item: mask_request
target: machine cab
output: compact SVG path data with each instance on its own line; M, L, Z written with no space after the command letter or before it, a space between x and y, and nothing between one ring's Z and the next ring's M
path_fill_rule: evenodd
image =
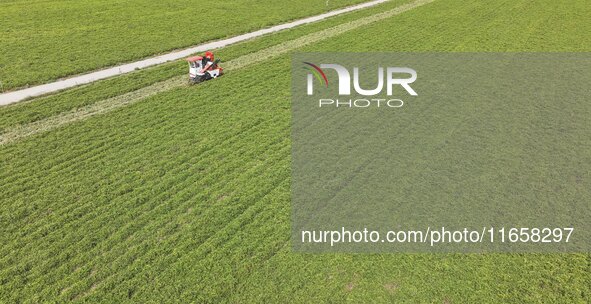
M204 58L201 56L192 56L194 57L187 58L187 59L189 66L189 74L191 78L193 78L199 75L200 75L204 74L201 72L203 68L202 59Z

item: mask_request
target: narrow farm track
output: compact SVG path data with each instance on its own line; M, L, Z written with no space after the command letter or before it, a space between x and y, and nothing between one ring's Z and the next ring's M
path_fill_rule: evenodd
M0 145L7 144L29 136L54 129L66 124L82 120L95 115L104 114L119 108L136 103L156 94L186 85L186 76L180 76L154 84L144 88L98 102L94 104L69 112L64 113L38 121L9 129L0 135ZM390 10L313 33L277 45L233 60L223 64L230 74L226 76L231 77L231 71L242 69L281 55L316 42L328 39L336 36L391 17L432 2L436 0L418 0Z
M181 50L131 63L125 64L102 70L37 86L6 93L0 94L0 106L15 103L29 98L38 96L77 86L83 84L91 83L99 80L132 72L136 70L184 58L192 54L209 50L216 49L279 31L294 28L302 25L320 21L330 17L371 7L388 1L390 0L373 0L368 2L363 3L317 15L255 31L230 38L206 43Z
M164 66L116 78L27 103L6 107L0 128L13 134L0 148L0 303L80 302L95 303L167 303L172 301L206 303L413 302L588 303L590 299L591 259L588 254L477 254L473 255L303 254L290 250L290 177L293 121L290 98L290 51L315 52L344 50L350 52L387 51L405 52L552 51L588 51L588 46L561 46L562 36L536 34L557 28L572 41L588 41L581 31L568 26L569 18L580 21L589 9L579 0L580 7L570 8L548 0L539 5L526 0L465 1L437 1L410 12L340 32L333 29L362 20L357 17L386 13L399 4L389 3L386 10L379 7L312 26L273 35L226 49L229 67L226 77L189 88L176 69ZM566 180L580 178L571 190L582 199L589 198L584 163L570 175L555 169L556 159L538 158L528 150L542 145L554 146L565 160L587 155L581 147L588 147L589 137L585 132L591 109L587 104L512 103L510 115L496 104L447 100L443 102L408 103L397 115L395 125L401 132L392 138L400 168L400 188L425 181L426 191L401 190L393 199L424 201L436 198L477 201L524 182L517 177L531 168L516 160L517 154L543 165L532 176L558 176ZM314 117L305 117L304 128L317 128ZM533 181L542 200L545 195L543 181ZM507 137L515 144L509 152L501 150ZM338 115L325 115L323 122L339 119ZM118 81L131 84L107 88ZM562 140L570 149L553 145ZM529 199L526 186L520 199ZM251 75L275 75L264 79Z
M178 77L163 81L128 93L104 100L98 102L94 104L69 112L58 115L33 123L17 127L1 135L0 140L0 144L10 143L20 138L25 137L56 128L62 125L77 121L83 120L87 118L95 115L107 113L121 107L132 104L138 101L176 87L179 87L186 83L186 77Z
M51 235L43 234L40 229L44 231L55 231L58 225L63 226L65 218L54 218L55 224L51 227L36 228L23 223L19 232L28 236L23 240L27 240L24 244L33 244L43 238L44 242L50 243L56 241ZM104 213L108 207L106 206L95 208L85 205L74 205L74 204L60 210L63 215L76 214L86 214L77 220L77 222L85 222L96 217ZM240 135L251 131L254 127L260 128L260 121L255 121L252 126L248 127L236 134L226 136L227 140L219 145L227 145L236 139ZM182 160L193 164L195 158L200 158L198 165L205 165L209 159L202 158L204 154L209 154L207 150L201 152L197 152L194 159ZM162 178L165 178L174 174L178 174L184 170L182 161L176 169L180 169L171 172ZM87 163L93 162L97 157L102 157L100 152L92 158L75 161L74 163L82 162ZM39 212L29 214L28 219L45 216L44 210ZM52 175L45 175L50 180L55 178L64 170L60 170ZM151 152L148 153L156 152L163 147L155 143ZM234 156L238 159L241 153L247 152L241 148L240 153L235 152L228 156ZM131 160L132 164L138 162L143 155L139 155ZM139 190L144 189L148 189L154 185L147 184L142 186ZM132 194L127 192L122 198L129 199ZM8 253L0 252L4 257L8 257ZM20 193L14 193L13 197L18 198ZM115 177L123 180L125 175ZM75 244L75 241L70 239L69 244ZM29 248L19 248L25 252ZM115 193L124 189L115 189ZM160 195L156 197L156 201L160 200ZM253 135L261 134L259 130ZM68 228L70 222L63 227ZM60 184L54 184L53 186L58 187ZM133 166L128 169L133 170ZM137 213L143 214L142 211ZM26 183L26 180L21 181ZM68 168L70 171L72 168Z
M244 142L244 135L255 138L265 138L265 134L276 129L275 125L279 123L285 125L275 137L281 141L274 145L282 150L271 164L275 163L280 159L286 159L288 153L285 136L287 129L284 117L277 117L270 121L261 121L260 118L252 117L248 126L238 130L227 129L223 134L219 134L215 137L224 140L209 147L214 149L207 153L198 152L189 159L181 158L172 158L174 163L164 163L157 165L163 169L170 168L162 178L171 181L163 185L159 185L160 179L151 180L152 184L147 184L133 191L146 191L150 189L157 191L158 195L149 199L151 203L137 206L142 208L138 210L129 207L123 209L139 216L119 216L117 210L108 210L114 205L123 204L132 198L132 192L123 192L123 197L114 199L111 204L102 206L99 201L98 204L77 206L74 210L66 209L62 211L59 206L52 206L52 208L65 216L61 218L53 218L49 223L54 221L64 229L77 229L84 223L93 223L87 228L99 230L106 219L120 228L117 232L105 230L106 236L114 232L113 238L107 237L108 241L122 244L123 248L118 248L103 242L94 246L86 256L91 259L97 256L92 254L96 250L103 253L102 257L112 260L124 254L142 252L142 248L146 248L145 241L134 248L133 241L149 240L154 230L170 230L188 209L191 200L202 201L206 193L194 192L201 188L195 183L203 175L207 175L207 181L203 182L203 187L209 184L208 189L221 176L232 177L234 172L239 173L238 168L250 164L244 162L244 157L265 151L270 154L275 150L270 146L259 146L256 140ZM82 275L89 275L84 271L86 267L79 268L75 265L87 265L86 261L75 260L71 265L66 258L79 248L87 248L93 239L85 236L81 239L77 237L64 239L60 239L59 234L43 234L43 231L58 231L50 227L41 227L41 234L34 231L27 236L35 237L29 240L28 245L43 243L47 244L46 248L50 248L50 243L58 241L73 244L75 246L58 247L46 252L42 250L37 252L45 257L39 271L35 271L38 275L38 285L52 287L51 277L43 277L43 269L53 269L59 264L58 273L76 273ZM154 154L165 149L159 141L151 141L146 138L123 137L111 143L106 143L107 146L116 147L110 154L101 156L103 162L109 163L121 157L120 153L116 153L120 141L127 141L136 144L140 150L145 145L150 148L147 154ZM232 162L224 162L224 166L233 166L227 171L214 171L206 170L196 174L190 167L215 167L218 155L225 155ZM141 157L147 157L145 153L134 157L125 166L128 170L115 175L114 179L124 183L129 182L125 175L141 164ZM77 285L67 289L64 294L74 297L80 294L86 287ZM162 123L166 123L170 119L160 118L156 121L148 119L142 128L152 128ZM173 133L180 128L188 128L190 124L181 125L169 123L163 131ZM245 183L257 176L263 176L260 172L243 178L236 177L236 181ZM171 223L163 227L155 219L160 218L164 212L170 220L163 223ZM232 185L226 185L227 189L223 189L217 194L211 194L216 197L220 197L234 189ZM10 261L3 261L4 265L15 265L18 254L10 257ZM254 193L265 187L260 185L250 190ZM11 276L13 267L8 267L8 272L1 275ZM174 193L177 199L167 198L167 193ZM245 147L236 150L236 143L241 145L247 143ZM15 252L27 252L30 248L21 248ZM72 225L68 223L71 218L80 224ZM123 268L127 260L122 258L120 264ZM164 200L171 200L170 204L161 205ZM218 122L211 125L218 125L223 122L221 117ZM203 219L212 218L205 212ZM184 189L190 190L192 192L183 194ZM116 250L113 256L108 253L112 250ZM171 205L176 207L170 210L162 208L170 208ZM39 214L40 219L44 214L43 210ZM253 91L253 98L259 93ZM244 107L250 106L244 103L240 105ZM77 213L83 216L77 219ZM132 232L143 232L138 235ZM145 230L152 231L144 234ZM214 119L219 115L213 115ZM228 131L235 134L227 134ZM207 154L211 157L203 157ZM275 174L273 170L268 172ZM181 204L176 205L177 200ZM35 216L27 218L31 220ZM159 254L165 254L159 250ZM103 265L99 261L97 265ZM73 275L74 280L78 276ZM64 207L69 208L70 204ZM66 276L69 282L70 277ZM14 244L17 248L19 244ZM234 214L229 218L233 218Z
M76 167L83 168L89 163L100 157L104 156L102 152L108 149L118 148L124 142L128 144L137 145L144 144L147 139L127 136L114 138L111 134L110 136L97 140L95 145L79 144L71 148L69 157L64 155L59 155L55 160L50 162L51 165L43 168L43 173L38 172L32 177L56 177L63 173L71 170ZM1 189L16 198L24 195L18 192L13 193L9 192L11 187L16 184L20 184L35 183L29 174L34 173L25 171L10 178L4 177L8 182ZM155 153L162 148L156 140L153 146L149 146L148 153ZM236 132L230 130L226 135L229 141L236 136ZM148 128L154 127L159 122L149 121L144 125ZM213 147L204 147L194 152L199 153L208 151L203 149L211 149ZM135 162L141 160L141 156L133 156ZM259 121L255 120L250 125L255 126ZM93 149L97 153L90 153ZM112 159L117 156L111 156Z
M73 154L74 158L69 161L65 158L60 160L59 163L65 165L57 167L53 166L42 174L37 176L56 177L66 171L66 172L75 168L83 168L87 165L85 164L93 161L99 157L103 157L102 153L98 153L98 155L90 155L90 158L85 158L89 155L86 152L88 150L85 144L81 144L79 148L83 150L85 153L78 157L76 151L79 150L76 146L70 147ZM147 144L147 138L128 137L124 137L115 140L108 138L98 146L102 148L110 147L114 148L110 145L105 145L106 142L112 142L117 147L122 141L136 146ZM21 172L25 176L17 176L16 182L11 182L12 179L7 178L6 191L10 191L10 186L15 184L30 183L34 183L34 179L25 179L27 172ZM157 120L147 121L144 125L145 128L151 128L155 125L161 123L162 117ZM149 145L152 152L149 153L155 153L161 148L158 141L154 141L153 145ZM141 156L134 156L133 162L141 163ZM15 198L24 197L27 196L14 191ZM179 127L179 125L169 127L171 132L175 130L174 129ZM231 138L231 133L229 134L225 134L224 137ZM59 186L59 184L55 184L54 186ZM91 146L90 149L95 148ZM60 158L63 155L59 155Z
M142 149L144 154L147 152L148 155L156 153L162 149L161 145L159 141L146 142L148 139L133 137L122 137L108 145L105 146L117 149L122 141ZM87 166L86 163L93 163L98 157L102 158L106 157L100 153L99 154L87 159L85 157L79 158L73 158L69 163L65 160L61 163L76 164L75 166L79 168L83 168ZM50 171L43 175L45 177L50 181L54 180L58 176L66 169L70 170L74 169L73 165L66 167L60 167L58 172ZM241 130L237 133L231 130L224 134L220 135L221 138L225 138L230 142L234 141L235 137L247 130L250 128L248 128ZM130 161L131 167L127 167L128 170L134 170L134 167L141 166L141 159L144 155L134 155ZM128 172L117 172L114 177L108 179L120 181L119 180L125 181L125 174ZM116 153L110 153L105 161L106 162L110 162L114 160L118 157ZM151 120L145 123L143 127L150 128L154 125L155 121ZM28 183L34 183L34 179L22 179L22 181L15 184ZM254 127L261 121L255 118L248 124ZM170 127L170 132L181 127L178 124ZM144 151L142 147L150 142L148 151ZM193 151L199 155L204 152L199 150ZM177 160L177 162L183 163L183 161L188 161L183 159L184 160ZM15 192L14 194L18 199L19 193ZM174 165L169 167L177 169ZM57 187L60 185L58 184L53 185ZM38 214L41 216L44 214L40 213ZM84 147L84 143L80 146ZM162 168L166 168L169 166L165 166ZM41 178L42 174L38 177ZM8 183L9 186L12 183ZM6 191L10 191L8 188Z

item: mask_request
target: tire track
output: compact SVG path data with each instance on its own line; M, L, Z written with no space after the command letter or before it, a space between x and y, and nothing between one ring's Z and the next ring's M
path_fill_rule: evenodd
M64 125L83 120L96 115L103 114L139 102L146 98L166 91L186 85L186 76L184 75L159 82L135 91L100 101L82 108L57 115L35 122L7 129L0 137L0 146L11 143L36 134L52 130ZM308 45L340 35L378 21L392 17L421 6L436 1L434 0L418 0L387 11L375 14L371 16L359 19L300 37L235 59L225 63L226 70L231 71L238 70L262 62Z
M306 24L317 22L327 18L371 7L391 0L373 0L338 9L317 15L308 17L282 24L277 25L225 39L204 43L199 45L184 49L130 63L120 65L61 80L11 92L0 94L0 106L15 103L26 99L32 97L54 92L111 77L126 74L136 70L153 66L184 58L192 54L212 49L217 49L275 32L293 28Z

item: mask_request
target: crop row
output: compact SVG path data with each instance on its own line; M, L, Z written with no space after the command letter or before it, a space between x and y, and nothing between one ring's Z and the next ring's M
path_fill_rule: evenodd
M224 122L222 121L215 122L215 120L202 129L199 133L206 137L217 136L223 141L215 145L209 153L202 154L202 153L191 154L193 158L187 159L173 157L162 159L162 163L156 163L158 169L167 172L161 178L167 181L162 187L155 187L159 184L152 185L148 184L137 189L133 188L133 192L140 191L157 192L157 196L151 198L147 201L145 201L146 198L140 198L140 202L134 202L141 205L136 206L143 208L137 212L134 208L123 208L129 213L131 213L132 217L127 216L115 221L115 217L121 209L118 208L111 210L113 206L117 206L119 204L124 204L121 206L126 206L125 200L134 200L134 198L125 196L127 192L120 200L118 196L113 202L103 202L107 206L101 206L88 199L93 197L91 196L85 200L91 204L87 205L81 205L78 203L75 210L66 210L72 205L67 205L68 201L65 199L63 207L58 204L51 207L61 210L64 206L66 209L63 218L57 217L58 218L51 217L47 218L47 221L52 222L51 227L47 229L47 233L52 232L48 235L37 235L35 238L36 233L33 233L33 239L27 239L27 236L20 240L19 244L28 244L28 247L31 247L30 244L35 244L34 248L38 246L52 248L52 250L46 254L48 256L40 256L38 255L30 257L34 263L37 258L46 261L38 267L35 272L39 275L47 271L46 267L50 267L57 265L53 257L59 260L64 258L71 254L71 250L70 246L74 248L78 247L78 250L91 249L88 247L92 242L92 238L99 238L107 236L114 232L110 226L104 227L104 221L109 219L113 227L125 227L124 223L128 222L135 216L142 214L142 210L149 213L160 204L164 201L174 199L174 197L168 197L166 193L169 191L180 190L187 186L191 186L190 188L197 186L189 181L193 178L199 177L201 175L195 175L195 171L190 169L186 164L191 164L197 161L196 168L203 168L199 172L208 175L207 183L216 183L216 180L223 176L232 177L232 170L229 172L209 172L209 169L205 169L204 167L209 166L215 168L216 164L216 158L223 154L228 159L221 164L224 166L240 166L249 165L245 160L249 158L248 155L257 155L257 153L262 153L270 148L255 141L249 138L256 138L260 139L265 137L257 136L263 131L268 129L262 125L250 123L251 126L244 126L247 128L235 130L223 128ZM141 147L135 147L135 149L139 149L147 153L139 156L127 153L134 150L135 145L129 146L123 151L127 155L132 156L129 164L129 168L121 173L121 175L116 174L110 179L126 182L125 173L129 174L134 172L139 163L142 163L139 158L152 154L158 155L158 150L162 151L162 147L159 147L161 142L167 142L161 138L157 140L151 140L146 138L142 138L140 133L135 135L139 135L142 140L142 145L146 145L150 147L154 146L157 148L151 152ZM77 234L64 238L58 232L62 230L56 230L53 228L57 228L70 231L74 231L82 227L91 231L97 231L86 236ZM68 218L72 213L77 214L84 214L79 224L72 225L68 220L72 220ZM103 158L108 157L117 157L117 153L105 154L97 160L94 160L106 165L113 162ZM25 248L27 247L15 251L13 247L9 246L6 249L13 252L9 255L17 257L19 252L28 252L33 248ZM192 125L186 125L182 126L178 124L172 124L174 125L169 125L172 130L166 130L171 131L179 132L179 130L187 130L183 128L191 128ZM222 133L218 134L217 132L208 128L220 128L223 130L233 131L238 133L232 136ZM133 227L137 225L142 226L142 215L133 222L132 227L123 229L125 231L134 231ZM247 147L236 150L236 146L230 143L235 139L239 138L236 144L245 143L249 145ZM287 131L284 127L283 131L278 133L277 139L284 139ZM138 125L138 132L145 132L148 125ZM207 114L210 114L212 118L223 116L221 113L211 112ZM51 182L47 185L48 189L55 189L55 187L59 187L59 185L52 185L52 181L48 180ZM181 199L180 203L187 204L191 199L185 197ZM68 245L68 247L59 247L55 248L55 242L58 241L63 245ZM48 281L44 281L38 285L33 286L51 286ZM128 235L124 234L116 237L119 241L124 240ZM200 201L203 199L204 192L197 197L191 198ZM137 241L144 240L147 235L141 235L137 237ZM284 153L280 153L281 159L285 159L287 150L284 149ZM63 261L57 264L63 264L60 268L65 268L67 274L71 268L64 267ZM276 123L286 123L283 119L275 119ZM166 214L166 218L172 217L174 213ZM43 254L38 248L34 251L38 254ZM26 264L29 259L25 259L20 262ZM158 183L162 181L155 178L154 182ZM249 105L243 102L242 107L246 107ZM36 231L40 229L43 231L43 226L34 230ZM160 123L166 123L166 119L160 121ZM284 143L278 147L287 147ZM152 219L148 215L145 219L147 220ZM67 292L74 292L75 289L71 289ZM114 143L116 149L120 145ZM88 210L88 208L96 208L96 210ZM184 212L188 208L180 208ZM26 234L26 226L22 228ZM130 132L127 128L123 133ZM255 187L254 190L263 188L261 187ZM115 193L120 192L116 189L113 189ZM91 172L88 174L95 174L99 172ZM79 220L74 215L73 220ZM18 264L13 269L19 269ZM34 199L34 197L29 196L28 199ZM232 190L230 189L223 190L227 192ZM83 240L78 239L82 236L84 236ZM187 142L187 144L195 145L193 143ZM55 176L50 176L47 178L55 178ZM79 175L74 178L81 178L81 176ZM101 130L101 128L95 128L95 130ZM247 180L253 180L249 176ZM167 169L173 170L168 173ZM210 155L205 158L202 157L206 155ZM18 211L19 207L13 205L17 209ZM68 182L62 179L61 182ZM153 129L149 128L148 130L154 131ZM174 163L165 164L172 161ZM98 247L104 249L102 245ZM253 127L259 127L254 130ZM20 208L26 208L24 205ZM53 255L62 252L56 256ZM10 276L8 274L4 273L6 276ZM256 117L253 121L257 121ZM268 150L269 154L272 150ZM147 171L141 175L148 173ZM88 211L88 215L84 213ZM41 239L37 239L40 237L44 237ZM19 243L15 243L12 245L16 245ZM70 161L75 162L75 159ZM131 245L126 243L126 246ZM246 142L244 138L248 139ZM128 144L132 144L130 141ZM240 171L235 172L239 173Z
M70 299L110 302L135 301L261 302L368 302L408 301L497 302L585 302L590 299L590 255L495 255L315 255L294 253L290 251L289 182L290 65L288 55L246 69L239 70L204 85L178 88L149 98L137 104L0 147L0 221L0 299L10 302L64 301ZM409 153L401 153L401 173L409 175L406 186L421 178L434 181L430 193L416 192L414 198L448 197L463 190L461 180L476 194L494 182L511 187L519 167L500 158L488 162L469 157L476 150L493 160L496 153L523 153L531 143L556 141L561 134L535 127L551 118L575 130L588 109L583 104L559 117L552 117L556 107L537 112L534 105L515 104L512 114L523 119L517 122L493 105L450 103L446 105L459 110L452 114L439 104L417 104L400 115L401 130L409 130L394 140ZM501 50L549 50L560 38L549 38L549 49L537 44L536 29L497 40L478 41L472 31L484 37L507 33L511 25L503 22L518 15L511 9L529 5L527 1L472 2L438 1L420 9L303 49L307 51L350 50L370 50L369 41L378 49ZM471 167L464 176L451 166L460 164L479 165L483 173L505 166L499 182ZM531 10L531 21L515 20L514 24L546 27L540 21L550 17L542 8ZM522 150L502 151L503 135L511 135ZM586 39L568 26L564 35ZM586 50L576 43L561 46L571 50ZM442 151L456 151L456 157L447 157ZM546 161L546 152L531 160ZM569 157L585 151L564 151ZM535 173L552 172L553 165ZM480 123L484 126L476 133L473 125ZM576 193L587 195L582 185ZM524 46L524 34L532 43ZM569 8L555 7L574 15ZM432 171L412 170L427 167Z
M190 1L151 1L139 0L124 2L111 0L107 1L94 1L76 3L57 1L13 1L0 3L0 25L4 30L0 46L0 80L2 84L0 91L46 82L70 75L143 58L168 51L255 30L290 20L318 14L336 8L358 3L364 0L331 0L328 6L325 1L311 0L294 1L284 0L271 3L255 2L247 0L232 0L197 4Z
M33 122L94 103L98 101L123 94L179 75L187 74L186 62L181 61L142 70L126 75L101 81L96 83L72 89L45 97L36 98L29 102L14 104L10 106L0 107L0 131L19 125ZM218 57L222 59L222 63L264 49L277 45L285 41L292 40L311 33L374 14L383 10L387 10L408 2L406 0L387 3L372 8L351 13L293 29L262 37L235 45L216 50Z

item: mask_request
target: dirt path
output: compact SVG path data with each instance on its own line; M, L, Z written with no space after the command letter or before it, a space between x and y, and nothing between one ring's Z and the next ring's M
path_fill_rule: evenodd
M389 1L391 0L375 0L371 1L322 14L267 28L226 39L207 43L162 55L97 71L86 74L65 79L16 91L0 94L0 106L15 103L33 97L54 92L107 78L132 72L136 70L184 58L193 54L223 47L267 34L274 32L292 28L302 25L319 21L334 16L366 8Z
M121 107L133 104L154 95L186 84L186 76L182 75L164 81L158 82L146 87L101 101L72 111L62 113L34 122L9 129L4 133L0 135L0 145L4 145L35 134L51 130L73 122L83 120L95 115L107 113ZM391 17L432 2L436 0L417 0L393 9L362 18L302 36L256 52L224 63L225 70L237 70L256 63L281 55L310 44L327 39L378 21Z

